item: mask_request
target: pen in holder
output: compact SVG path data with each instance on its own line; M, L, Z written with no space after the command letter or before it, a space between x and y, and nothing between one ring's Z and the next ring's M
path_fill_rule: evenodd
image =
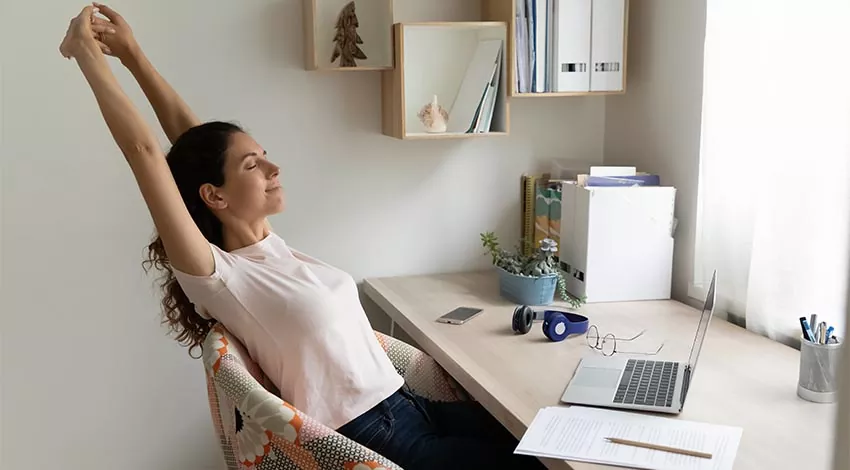
M799 376L797 394L802 398L809 401L820 403L831 403L835 401L839 386L838 369L843 343L843 338L838 338L838 343L822 344L809 341L803 337L801 340Z

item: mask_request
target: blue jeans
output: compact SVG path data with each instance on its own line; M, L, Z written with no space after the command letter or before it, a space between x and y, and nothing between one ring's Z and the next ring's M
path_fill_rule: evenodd
M537 458L512 454L518 442L504 427L476 402L433 402L417 395L404 387L362 415L338 429L339 433L384 456L407 470L428 469L471 469L484 468L541 469L545 468Z

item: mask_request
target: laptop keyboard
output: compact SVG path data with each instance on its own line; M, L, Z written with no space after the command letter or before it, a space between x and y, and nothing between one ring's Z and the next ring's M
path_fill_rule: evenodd
M671 408L678 371L677 362L629 359L627 363L614 398L614 403L670 407Z

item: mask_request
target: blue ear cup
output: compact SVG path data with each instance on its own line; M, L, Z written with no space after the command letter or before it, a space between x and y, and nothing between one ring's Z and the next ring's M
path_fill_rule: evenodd
M557 342L564 340L569 334L569 330L566 317L563 313L555 311L545 311L545 318L542 327L545 336L551 340Z
M553 341L561 341L573 334L583 334L587 332L589 325L589 319L582 315L570 312L552 311L551 310L544 313L544 317L543 330L546 337Z

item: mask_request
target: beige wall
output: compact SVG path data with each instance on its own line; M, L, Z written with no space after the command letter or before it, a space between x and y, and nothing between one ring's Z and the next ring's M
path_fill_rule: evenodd
M689 284L693 278L693 258L699 164L703 58L703 44L705 32L705 0L672 1L668 0L634 0L630 2L627 83L627 93L606 98L604 162L611 165L625 164L638 166L639 170L661 174L662 183L677 187L676 213L679 223L675 237L673 280L673 296L680 300L686 300Z
M215 469L223 466L209 415L202 366L164 334L152 279L144 276L139 262L153 227L131 174L103 122L91 93L76 65L61 58L56 50L69 20L86 2L48 0L38 3L45 13L33 14L32 3L4 1L0 22L0 57L3 61L0 184L2 195L0 355L2 410L0 468L52 467L66 469ZM459 270L487 266L477 234L488 229L517 236L519 174L537 170L543 160L554 157L602 161L605 98L513 101L511 135L506 138L404 142L380 135L380 75L376 73L316 73L303 70L301 0L179 1L114 0L111 5L126 15L153 61L203 118L241 121L282 167L282 180L288 195L288 211L271 219L276 229L293 246L349 271L355 278ZM478 20L477 0L395 0L396 20ZM131 97L154 125L154 116L128 74L112 63ZM387 329L382 315L367 301L376 328Z

